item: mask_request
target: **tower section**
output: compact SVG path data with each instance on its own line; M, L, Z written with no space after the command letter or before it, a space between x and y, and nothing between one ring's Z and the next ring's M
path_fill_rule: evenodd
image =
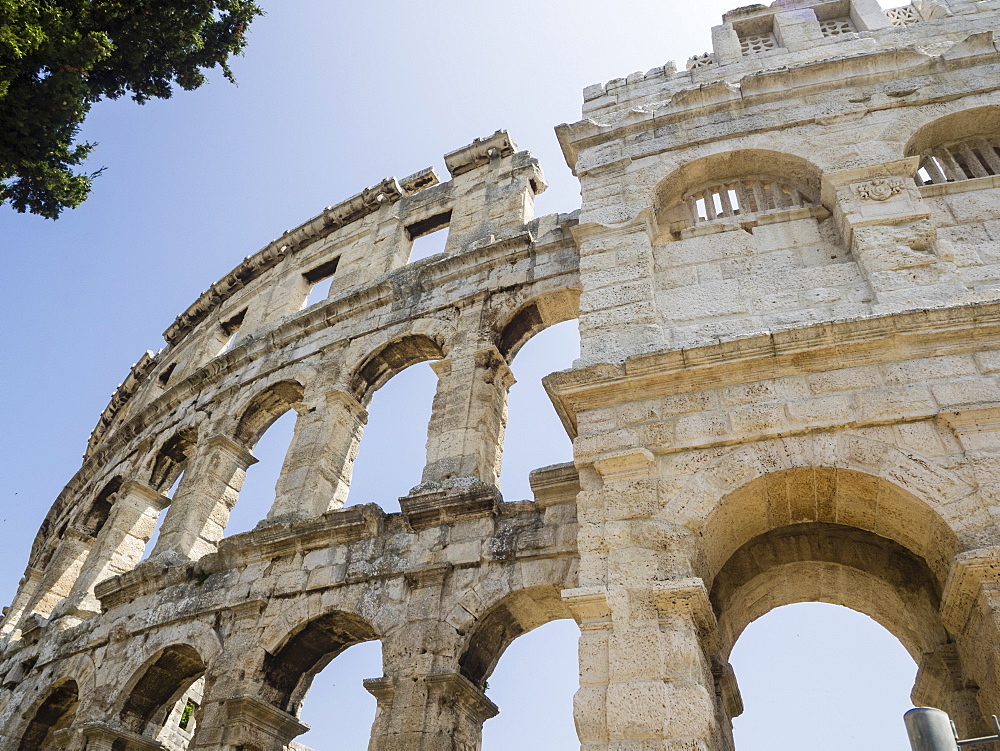
M683 72L670 65L587 88L582 121L557 128L566 159L582 184L582 210L574 233L580 252L582 358L576 370L550 376L546 384L574 440L582 493L578 494L580 587L563 593L582 625L581 682L574 711L584 749L731 749L731 721L742 705L727 655L746 625L778 605L819 600L866 612L897 636L920 665L913 700L947 709L968 737L1000 706L1000 621L997 614L1000 363L1000 70L998 2L934 1L885 10L873 0L783 1L732 10L713 31L713 51L693 57Z

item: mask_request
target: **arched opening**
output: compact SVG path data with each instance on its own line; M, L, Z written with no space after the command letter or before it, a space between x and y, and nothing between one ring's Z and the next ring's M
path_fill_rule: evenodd
M730 656L743 698L744 713L733 722L736 747L742 750L796 751L806 746L812 751L841 751L846 748L909 748L901 715L912 706L909 697L917 666L898 640L871 618L844 607L820 603L804 603L777 608L749 625Z
M705 554L703 577L710 585L710 600L718 622L720 659L725 664L745 629L774 610L799 603L824 603L864 614L862 631L870 635L884 628L898 642L896 647L909 655L900 674L897 659L894 680L907 685L895 691L896 703L879 710L894 715L882 726L902 730L901 715L911 690L951 713L961 729L983 727L970 681L940 616L941 591L957 540L933 509L900 487L881 478L846 469L807 467L780 471L758 477L724 497L709 516L702 535ZM813 730L825 720L812 709L784 707L787 721L777 728L773 718L764 722L770 735L768 747L791 748L801 744L802 736L785 730L800 712L810 713ZM794 626L802 633L825 633L827 608L803 608ZM769 688L773 699L794 682L765 671L759 681L783 684ZM850 694L856 687L816 674L816 684ZM858 667L852 678L857 684L874 681L875 664ZM937 672L914 687L913 661ZM742 674L737 670L744 707L751 708ZM934 666L927 658L948 653L948 666ZM827 715L827 719L843 728L848 718ZM797 682L805 685L805 664L800 664ZM754 700L766 706L772 700Z
M192 456L198 437L197 430L193 428L186 428L175 434L164 442L153 461L149 484L154 489L161 492L174 485Z
M93 537L97 536L108 520L118 492L122 484L122 478L116 477L107 483L94 499L90 506L79 522L79 527L81 531Z
M232 509L225 527L226 537L252 530L265 518L275 502L277 484L291 445L297 418L296 406L301 404L304 394L304 387L298 381L286 380L275 383L253 397L244 409L238 420L234 436L236 441L252 452L258 461L247 469L246 478L240 490L238 501Z
M43 702L38 706L18 747L18 751L48 751L56 748L53 737L55 733L71 724L75 716L79 700L79 690L75 681L69 679L51 690Z
M338 655L332 663L315 675L302 705L300 719L310 726L310 730L296 738L297 742L316 751L338 751L342 749L364 749L368 747L377 707L376 699L363 685L362 681L382 675L382 650L380 641L375 640L351 646Z
M196 723L197 711L195 697L201 697L201 681L206 669L202 658L194 648L188 645L180 644L169 647L162 651L142 669L136 678L129 682L123 692L126 698L119 715L122 727L128 731L151 738L169 738L171 742L185 748ZM176 727L167 724L177 714ZM193 705L191 711L185 711L189 702Z
M905 152L907 156L919 156L921 160L916 178L919 185L939 184L1000 175L1000 106L992 105L957 112L923 126L908 142Z
M508 393L507 416L500 483L503 495L507 500L530 499L532 495L528 482L529 473L535 469L572 460L572 442L553 407L541 379L553 372L571 368L580 353L580 339L577 318L579 311L579 291L561 290L537 298L521 308L511 317L498 336L497 348L510 365L515 381Z
M261 696L278 708L295 716L299 715L303 702L315 676L343 652L354 645L377 640L378 636L372 627L357 615L338 611L323 615L299 627L276 649L265 653L262 667Z
M374 502L387 512L399 511L398 498L404 496L420 482L426 456L427 431L439 379L427 361L441 360L446 354L434 340L422 335L414 335L388 344L366 360L352 379L351 390L356 399L367 408L368 415L363 437L352 469L348 505Z
M507 649L489 680L488 696L501 710L500 714L485 723L483 730L483 749L498 751L517 748L543 748L549 751L577 751L580 746L573 719L573 697L579 685L578 670L578 652L579 628L572 619L561 619L541 626L517 638Z
M684 165L661 182L654 196L654 209L663 239L683 239L683 231L696 227L699 223L735 219L742 221L752 216L767 213L788 212L797 217L800 209L811 209L819 206L820 170L804 158L790 154L759 149L744 149L704 157Z
M481 689L500 707L504 720L488 720L484 727L484 740L489 738L493 748L512 748L517 739L523 739L525 747L578 748L572 714L572 698L579 685L576 653L579 631L560 595L561 584L536 586L513 592L496 603L478 618L459 660L461 674ZM546 727L557 745L539 744L538 728L532 720L541 713L547 713ZM526 701L530 694L529 683L545 687L535 695L539 703ZM515 641L532 633L506 660L501 660ZM496 696L486 683L495 675L502 689ZM551 673L552 681L540 680L540 672ZM508 707L500 701L518 696ZM494 673L502 661L505 667L498 673Z

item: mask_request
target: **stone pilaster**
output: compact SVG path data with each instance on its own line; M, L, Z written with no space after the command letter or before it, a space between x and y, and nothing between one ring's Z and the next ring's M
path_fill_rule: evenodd
M978 701L978 687L965 675L956 643L940 644L934 651L923 654L919 663L917 676L911 696L914 705L940 708L947 712L955 724L961 738L980 737L991 734L991 726L986 722Z
M507 412L507 395L514 378L506 362L494 346L463 356L452 357L431 364L439 379L428 430L427 461L422 477L421 490L462 486L479 483L496 486L499 478L503 441Z
M47 617L63 598L68 596L94 546L94 538L71 527L65 532L52 558L46 567L40 581L24 611L25 615L35 612Z
M459 673L440 673L421 676L389 677L365 681L365 686L378 700L378 708L369 751L480 751L482 744L481 740L483 723L500 711L486 696L484 692Z
M991 547L964 552L957 556L942 597L941 613L943 623L956 642L961 662L967 672L964 683L978 686L978 700L983 718L995 712L1000 702L1000 547Z
M217 542L222 538L229 516L244 482L247 468L257 461L247 449L226 436L218 435L197 446L169 509L151 558L168 562L198 559L216 549Z
M94 588L97 583L131 570L139 563L146 545L154 531L159 514L170 503L170 499L147 485L134 481L123 484L119 491L108 520L98 537L92 553L82 568L70 595L58 608L60 614L81 618L87 618L101 611L100 604L94 594Z
M310 518L343 506L349 491L352 470L368 415L364 407L352 396L337 389L327 393L318 405L300 412L296 421L294 434L277 483L275 502L267 518L276 521L292 518Z
M26 614L26 608L33 598L44 574L42 569L30 567L26 570L24 577L20 580L17 593L12 603L6 611L0 632L0 636L6 636L18 629L22 616Z

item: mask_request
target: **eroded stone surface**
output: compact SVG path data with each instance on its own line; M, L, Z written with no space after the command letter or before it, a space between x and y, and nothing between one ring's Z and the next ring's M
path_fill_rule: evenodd
M167 348L136 363L92 434L83 466L57 499L36 539L22 585L1 626L0 748L282 750L306 729L296 717L314 672L355 642L381 640L385 673L365 683L379 703L370 749L478 750L482 724L498 711L484 693L486 680L513 639L554 619L573 617L581 627L580 684L573 709L582 747L589 750L731 749L731 721L743 708L728 655L746 624L775 607L798 601L828 601L868 613L898 637L920 666L913 699L949 710L967 737L1000 709L1000 123L999 0L927 0L886 12L872 0L783 0L730 12L713 32L714 48L679 73L672 64L586 89L583 121L557 129L567 160L582 184L580 211L534 219L532 197L546 187L540 166L502 131L446 155L448 182L428 170L368 188L266 246L202 295L165 333ZM512 358L534 333L572 317L580 320L582 356L573 369L547 377L546 387L574 443L574 462L532 474L533 501L505 502L497 490ZM372 394L403 368L427 359L438 377L422 480L389 516L373 505L343 507ZM224 528L261 434L289 409L298 417L271 511L255 531L226 538ZM409 264L412 240L448 228L444 253ZM167 517L150 561L138 562L162 508ZM330 296L303 309L312 285L333 274ZM184 473L172 500L163 494Z

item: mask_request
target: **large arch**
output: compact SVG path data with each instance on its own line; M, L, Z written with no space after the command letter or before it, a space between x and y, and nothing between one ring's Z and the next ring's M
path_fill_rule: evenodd
M237 422L234 435L235 440L247 448L252 449L271 425L278 419L302 400L305 390L303 385L295 380L282 380L267 387L252 397L243 409Z
M354 372L350 379L350 391L360 404L367 406L375 392L393 377L410 366L429 360L438 360L446 357L446 352L440 343L429 336L422 334L411 334L391 341L370 354Z
M160 650L144 664L126 684L121 694L125 698L118 713L122 728L139 735L149 735L150 726L160 729L171 709L184 692L200 677L205 674L206 664L198 650L189 644L177 643Z
M466 678L481 689L485 689L487 681L507 648L518 637L554 620L573 617L562 598L561 589L565 582L557 584L546 584L516 590L505 595L479 614L469 630L459 661L460 672Z
M519 306L514 313L510 314L499 329L496 339L496 346L501 355L510 363L525 344L538 333L554 325L579 317L579 304L581 291L577 289L557 289L537 296Z
M899 544L873 533L838 524L812 522L776 528L747 542L732 555L715 577L709 596L718 620L723 657L727 656L745 628L753 621L778 607L803 602L820 602L844 606L870 616L896 637L916 661L949 639L939 615L940 589L927 563Z
M42 700L38 702L31 714L31 718L16 751L47 751L56 747L52 743L52 737L54 733L68 726L73 721L80 698L79 687L75 680L68 679L51 688Z
M262 697L276 707L297 716L314 677L336 657L351 646L380 638L373 626L360 616L343 611L335 611L326 613L299 626L277 645L269 649L265 647L260 680Z

